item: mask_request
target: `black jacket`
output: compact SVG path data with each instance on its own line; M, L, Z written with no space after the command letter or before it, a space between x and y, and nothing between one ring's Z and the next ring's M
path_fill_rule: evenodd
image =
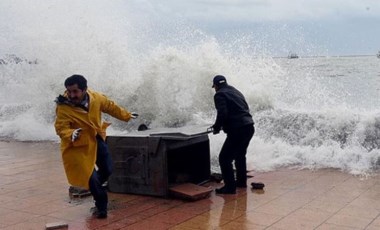
M230 130L242 127L246 125L255 124L249 111L249 107L242 93L233 87L229 85L225 85L218 89L214 96L214 101L217 112L217 116L214 126L213 124L214 131L219 132L222 128L227 134Z

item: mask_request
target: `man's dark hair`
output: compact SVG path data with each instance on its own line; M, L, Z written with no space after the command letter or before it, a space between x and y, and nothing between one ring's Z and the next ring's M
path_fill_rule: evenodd
M79 89L84 90L87 88L87 80L81 75L72 75L65 80L64 84L66 88L69 86L71 86L77 84Z

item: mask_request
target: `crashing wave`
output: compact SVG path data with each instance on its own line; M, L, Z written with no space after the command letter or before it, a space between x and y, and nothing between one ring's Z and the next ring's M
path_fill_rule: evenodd
M14 54L7 54L3 56L5 57L0 58L0 65L17 64L27 63L28 64L38 64L38 60L37 59L31 60L29 60L25 58L20 57Z

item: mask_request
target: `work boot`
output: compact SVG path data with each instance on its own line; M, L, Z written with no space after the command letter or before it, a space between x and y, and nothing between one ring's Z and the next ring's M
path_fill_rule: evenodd
M94 208L91 208L92 215L99 219L102 219L107 218L107 212L106 210L100 211L99 211L97 207L92 207Z
M107 211L100 211L96 214L96 218L101 219L103 219L107 218Z

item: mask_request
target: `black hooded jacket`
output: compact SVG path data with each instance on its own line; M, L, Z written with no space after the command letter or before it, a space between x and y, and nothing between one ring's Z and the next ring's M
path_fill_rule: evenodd
M217 91L214 96L214 101L217 112L217 117L214 125L213 126L214 130L219 131L223 129L224 132L228 133L230 130L242 127L247 125L254 124L252 117L249 111L249 107L242 93L233 87L229 85L222 85Z

